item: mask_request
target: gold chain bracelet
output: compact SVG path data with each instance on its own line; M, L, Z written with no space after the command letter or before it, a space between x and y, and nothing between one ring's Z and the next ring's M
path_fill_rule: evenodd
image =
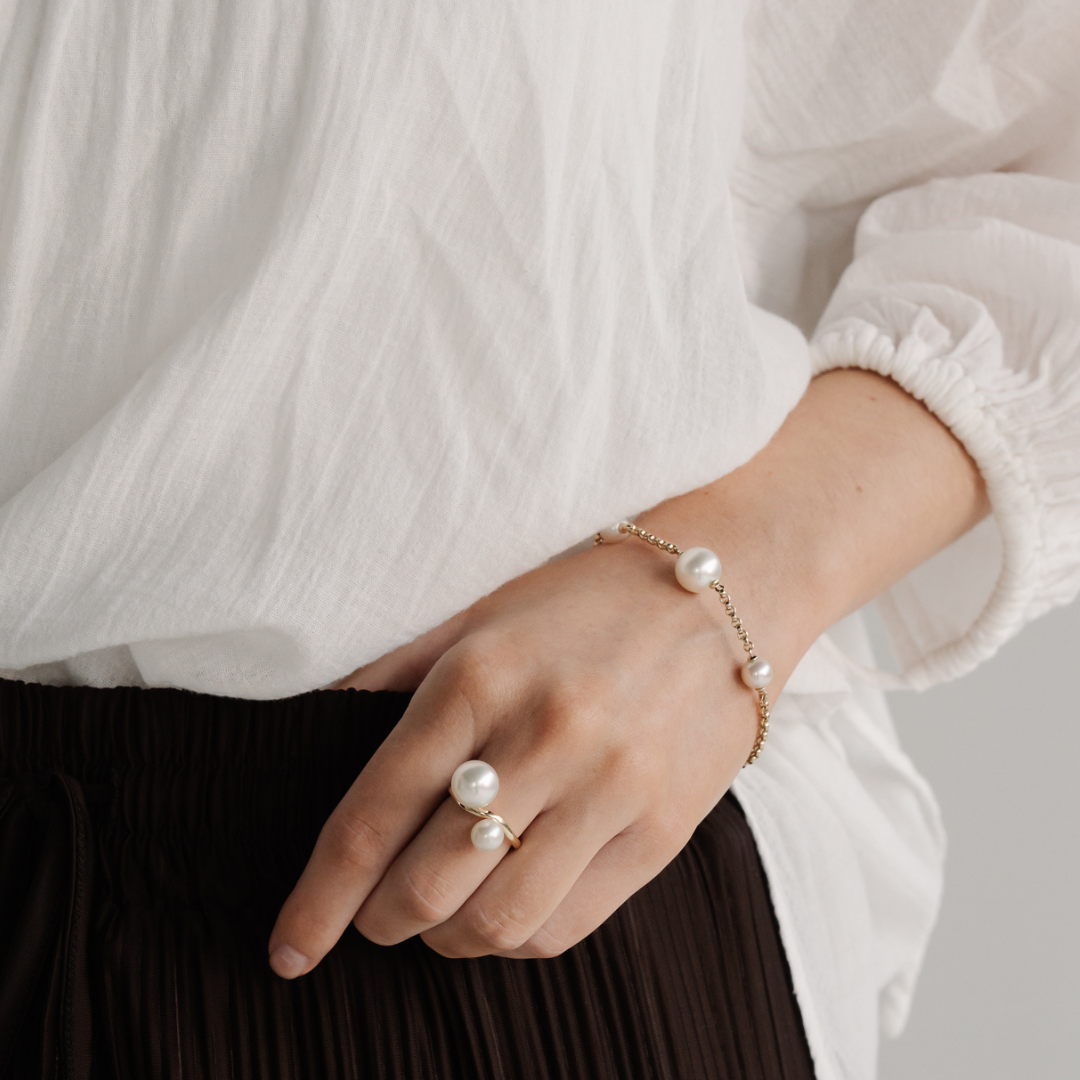
M758 695L759 715L758 733L745 765L753 764L760 754L768 735L770 715L769 701L765 688L771 680L773 672L770 664L756 654L754 646L720 578L721 564L718 556L709 549L698 547L684 550L629 522L623 521L614 526L600 530L595 535L594 544L615 543L634 536L677 557L675 572L678 583L689 592L700 593L710 588L717 593L748 656L741 669L742 681Z

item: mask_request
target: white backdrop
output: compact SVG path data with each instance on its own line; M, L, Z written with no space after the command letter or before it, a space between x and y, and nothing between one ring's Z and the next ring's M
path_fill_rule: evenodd
M1080 783L1080 603L1034 622L987 664L963 679L921 694L892 694L890 702L902 743L937 790L950 842L944 903L905 1034L882 1048L880 1080L1075 1080L1080 1074Z

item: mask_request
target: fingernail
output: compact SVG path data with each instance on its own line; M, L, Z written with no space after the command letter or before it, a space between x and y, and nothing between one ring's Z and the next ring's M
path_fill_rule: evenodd
M270 964L275 973L284 978L291 979L296 977L303 973L308 964L308 959L288 944L283 943L276 947L270 955Z

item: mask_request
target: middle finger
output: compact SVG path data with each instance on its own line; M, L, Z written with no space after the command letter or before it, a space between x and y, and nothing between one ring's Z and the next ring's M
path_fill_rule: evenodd
M471 842L471 829L481 819L467 812L448 794L418 833L397 856L352 919L357 929L376 944L393 945L451 917L500 861L512 850L507 839L494 851L477 849ZM546 770L524 769L508 759L508 748L489 747L475 756L494 767L499 778L499 795L485 808L501 816L524 843L523 833L554 795ZM451 775L446 776L447 791Z
M470 957L511 952L527 943L556 910L599 851L629 823L629 817L619 817L593 799L567 800L539 815L530 828L529 841L493 870L452 917L424 932L424 942L447 957Z

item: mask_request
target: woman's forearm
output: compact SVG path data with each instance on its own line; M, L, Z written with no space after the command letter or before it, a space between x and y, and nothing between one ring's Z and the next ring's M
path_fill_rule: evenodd
M959 537L990 512L983 477L963 447L938 419L890 378L854 369L843 369L817 377L770 443L741 468L702 488L670 500L639 516L638 524L683 546L698 545L715 548L724 562L724 579L763 654L768 655L782 681L816 637L841 617L875 597L916 566Z

